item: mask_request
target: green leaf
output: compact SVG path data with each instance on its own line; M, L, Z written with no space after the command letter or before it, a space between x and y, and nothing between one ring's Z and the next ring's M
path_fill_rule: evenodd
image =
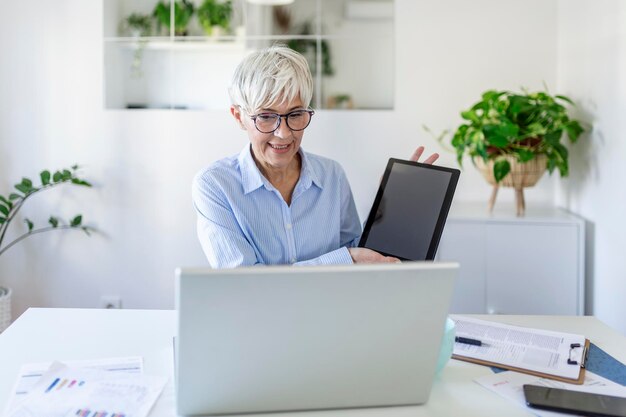
M12 209L13 205L13 203L9 200L11 199L6 199L5 197L0 195L0 202L4 203L9 209Z
M533 106L529 102L528 98L524 96L515 95L510 98L510 104L508 109L508 113L512 116L516 116L522 113L528 112L528 111L532 110Z
M572 105L574 105L573 101L569 98L563 95L556 95L555 98L557 98L566 102Z
M469 110L461 112L461 117L466 120L470 121L474 123L479 123L480 120L479 119L475 111L471 110Z
M488 157L487 149L484 142L478 142L480 143L476 143L475 151L477 155L479 155L485 161L487 161Z
M72 174L69 170L65 169L62 172L62 179L65 180L70 180L72 178Z
M546 129L541 123L535 122L530 124L529 124L526 129L527 135L532 136L542 136L546 133Z
M25 195L30 193L31 188L24 185L25 184L20 183L15 185L15 189L25 194Z
M517 152L519 161L523 163L527 162L535 158L535 154L534 152L527 149L519 149L515 151Z
M569 152L567 148L563 145L561 144L556 144L554 147L555 150L562 159L567 160Z
M495 90L488 90L482 94L482 97L483 101L493 101L497 99L504 94L506 93L504 92L499 92Z
M53 175L53 180L56 184L57 183L61 181L62 181L63 177L61 172L59 171L55 171L55 173Z
M48 221L54 228L58 227L58 219L55 217L51 216Z
M578 138L584 131L584 130L578 121L573 120L568 122L565 126L565 130L571 142L574 143Z
M545 154L548 159L547 162L547 168L550 174L553 172L556 166L556 157L554 152L549 152Z
M0 212L6 216L8 216L9 212L10 211L8 207L3 204L0 204Z
M74 178L70 181L74 184L84 186L89 187L93 186L88 182L83 180L81 180L77 178Z
M511 167L510 168L510 163L506 160L500 160L495 162L494 167L494 175L496 182L500 182L510 171Z
M37 189L32 186L32 182L30 179L26 178L22 178L22 179L21 183L15 185L15 188L19 191L27 195L37 190Z
M9 200L15 200L23 198L24 197L20 195L15 193L11 193L9 196Z
M71 220L70 225L72 227L76 227L81 225L82 221L82 215L77 215Z
M471 107L471 110L475 111L477 113L479 111L483 113L488 110L489 106L488 107L487 103L481 101L475 104Z
M519 127L515 124L508 121L505 121L500 127L500 134L507 137L508 138L514 138L518 136L519 132Z
M6 222L6 218L0 216L0 225L5 223Z
M555 145L560 143L560 141L562 134L562 130L557 130L548 133L544 135L544 140L554 146Z
M34 225L32 221L31 221L27 218L25 218L24 221L27 224L28 228L28 232L30 233L33 229Z
M500 148L506 147L509 143L507 136L503 135L501 132L500 126L496 125L484 125L482 131L485 138L490 145Z
M45 170L40 173L40 176L42 184L43 185L48 185L50 182L51 175L49 171L47 170Z

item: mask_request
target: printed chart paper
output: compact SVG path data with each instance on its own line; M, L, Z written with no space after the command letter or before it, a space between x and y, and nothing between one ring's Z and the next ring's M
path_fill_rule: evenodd
M136 373L111 372L100 369L71 367L55 361L50 367L28 391L16 406L7 416L12 417L67 417L71 416L98 417L146 417L160 394L167 381L166 377L148 376Z

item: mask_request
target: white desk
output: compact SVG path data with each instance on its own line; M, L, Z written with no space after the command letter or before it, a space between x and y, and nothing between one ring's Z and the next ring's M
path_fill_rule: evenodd
M170 378L150 417L175 417L175 403L173 377L172 338L176 331L175 311L138 310L54 309L29 309L0 336L0 411L4 409L20 366L25 363L56 360L93 359L120 356L142 356L144 360L144 370L145 374L164 375ZM473 378L493 373L487 367L451 360L436 380L428 403L422 406L362 409L336 411L263 414L263 417L335 417L383 417L452 416L530 416L526 410L502 398L473 382ZM620 361L626 362L626 338L592 317L528 316L475 316L513 324L583 334L600 347Z

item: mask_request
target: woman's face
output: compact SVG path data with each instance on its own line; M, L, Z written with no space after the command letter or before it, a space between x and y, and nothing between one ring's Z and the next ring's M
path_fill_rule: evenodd
M252 146L253 154L258 165L262 168L272 170L283 170L287 169L291 166L299 166L296 156L300 147L304 131L292 131L287 125L285 118L281 118L279 127L273 133L261 133L255 126L254 120L248 115L242 111L238 107L232 106L231 112L242 128L247 131L248 136ZM295 110L305 109L300 99L267 108L260 109L257 113L270 113L285 114Z

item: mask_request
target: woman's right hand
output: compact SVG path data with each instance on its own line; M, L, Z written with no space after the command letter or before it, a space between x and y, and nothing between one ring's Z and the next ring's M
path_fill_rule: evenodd
M401 261L397 258L383 255L377 252L370 249L358 247L352 248L347 248L355 264L356 263L400 263Z

